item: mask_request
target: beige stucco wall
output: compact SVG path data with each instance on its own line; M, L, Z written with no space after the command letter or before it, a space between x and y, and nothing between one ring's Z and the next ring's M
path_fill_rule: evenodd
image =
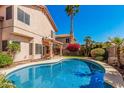
M45 16L47 15L43 15L45 14L40 11L36 10L34 10L34 9L23 6L14 6L14 32L18 33L32 37L33 37L33 42L35 43L42 44L42 38L45 37L51 37L51 31L55 32L47 17ZM22 10L30 15L30 25L28 25L18 20L17 19L17 10L18 8L22 9ZM42 58L41 57L42 55L41 54L37 54L37 56L35 53L34 59ZM35 52L35 49L34 50Z
M45 15L43 15L45 14L40 11L30 8L23 6L14 6L14 26L18 27L27 31L29 31L29 33L33 33L38 35L42 37L42 36L45 37L51 37L51 30L54 31L54 30L48 19ZM21 9L30 15L30 25L26 25L26 24L18 20L17 19L17 8L20 8ZM13 30L16 32L21 33L21 32L17 30ZM22 33L27 34L25 32Z
M6 8L10 6L8 5L4 6L1 6L0 9L0 16L3 16L4 17L3 26L4 27L12 26L13 24L13 18L9 20L6 20ZM12 12L13 10L13 5L12 7ZM13 17L13 12L12 15Z
M3 31L2 39L4 40L9 39L9 35L13 30L12 25L13 27L13 5L12 8L12 19L6 20L6 8L10 6L8 5L4 6L1 6L0 9L0 16L3 16L4 17L4 21L2 23L2 33Z
M117 48L115 46L111 46L113 47L108 48L108 55L109 53L108 58L108 62L111 64L117 62L117 52L116 54ZM122 52L121 51L120 59L122 64L124 64L124 53Z
M40 11L36 10L33 9L25 6L15 5L13 7L13 19L6 21L8 20L4 20L3 27L7 27L3 29L3 40L13 40L20 41L21 43L21 51L18 53L17 54L14 61L19 61L26 60L30 58L29 53L29 43L32 42L34 43L34 47L33 50L35 53L35 43L42 44L42 39L43 37L47 37L50 38L51 36L51 31L55 32L51 24L45 14ZM25 12L30 15L30 25L28 25L22 22L17 19L17 10L18 8L22 9ZM0 16L4 16L5 18L6 14L6 7L8 6L2 6L0 9ZM40 54L32 54L34 55L33 59L37 59L41 58L42 55ZM17 34L19 35L12 35L12 32L16 33ZM26 38L28 37L33 37L31 38ZM27 37L24 37L25 36Z
M18 52L15 57L14 61L21 61L23 59L24 60L28 60L29 58L29 43L23 42L21 42L21 52Z

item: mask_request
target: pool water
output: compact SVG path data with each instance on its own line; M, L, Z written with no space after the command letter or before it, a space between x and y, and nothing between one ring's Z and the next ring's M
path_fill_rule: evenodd
M112 86L104 82L104 75L105 71L104 70L101 66L97 64L93 64L93 62L88 62L83 60L73 59L67 59L65 60L61 60L63 61L54 64L36 65L27 67L20 69L17 70L7 75L7 79L8 79L19 88L111 88Z

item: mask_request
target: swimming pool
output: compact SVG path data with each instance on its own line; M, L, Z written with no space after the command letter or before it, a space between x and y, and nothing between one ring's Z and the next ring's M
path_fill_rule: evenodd
M8 74L6 78L10 80L11 81L17 86L15 87L22 88L112 88L112 86L104 82L104 75L105 71L103 67L98 64L97 64L93 62L77 59L66 59L56 63L52 64L36 65L30 66L23 68L17 70Z

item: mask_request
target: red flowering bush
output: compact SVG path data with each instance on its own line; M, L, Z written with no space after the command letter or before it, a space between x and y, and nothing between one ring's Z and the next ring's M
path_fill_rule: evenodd
M79 50L80 49L80 45L78 44L68 44L67 49L68 50L71 52L75 52Z

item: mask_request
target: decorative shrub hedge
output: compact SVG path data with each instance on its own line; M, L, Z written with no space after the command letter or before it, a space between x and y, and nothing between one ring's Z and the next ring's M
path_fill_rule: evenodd
M91 51L91 56L96 60L102 61L104 59L105 51L105 50L101 48L97 48L92 50Z
M12 57L7 54L1 53L0 54L0 67L2 67L12 64L13 60Z
M94 57L100 56L104 56L105 52L105 50L101 48L97 48L92 50L91 51L91 56Z
M14 86L10 81L6 79L4 75L0 75L0 88L15 88L15 84Z

